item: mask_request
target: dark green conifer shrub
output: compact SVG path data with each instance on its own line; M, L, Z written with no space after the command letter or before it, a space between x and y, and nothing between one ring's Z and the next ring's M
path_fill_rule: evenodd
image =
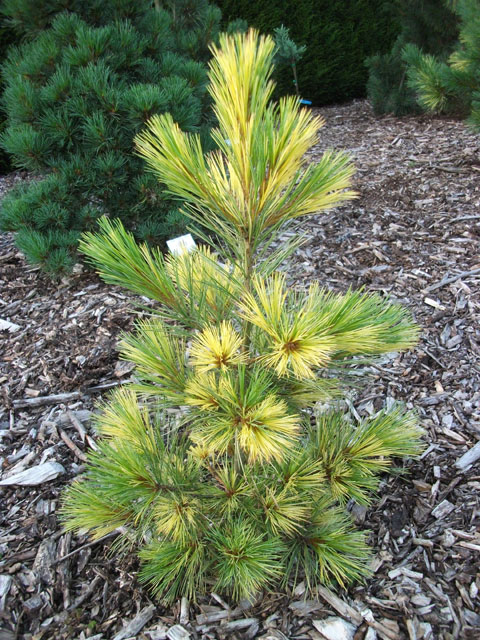
M99 215L116 215L141 239L157 242L178 231L181 219L176 203L153 177L145 173L141 160L134 154L133 141L135 135L153 115L168 111L183 130L200 132L204 141L208 140L211 118L206 90L206 70L204 64L210 39L217 36L220 17L219 11L206 2L194 3L183 0L175 2L175 12L150 8L148 2L125 1L116 3L92 3L118 10L112 17L130 14L128 9L135 8L134 23L126 18L100 26L91 26L74 13L64 12L54 17L50 28L12 51L3 69L6 87L2 100L8 116L8 124L1 137L1 145L12 156L15 165L47 177L11 193L4 201L0 214L0 228L18 233L18 242L28 259L51 272L67 271L75 259L76 239L82 231L93 228Z
M412 44L404 48L404 59L408 66L408 83L420 106L430 112L455 114L468 117L469 123L476 129L480 130L480 0L459 0L455 5L455 11L459 18L459 40L447 63Z
M402 56L403 49L409 43L414 43L429 53L447 55L454 43L458 32L456 18L450 7L452 2L443 0L394 0L384 5L400 26L400 32L391 50L386 53L377 53L366 60L366 65L369 71L367 86L367 94L376 114L392 113L399 116L421 111L414 92L408 84L406 64Z
M390 16L381 10L386 0L297 0L293 3L282 0L264 0L258 3L247 0L217 0L225 21L241 18L264 33L274 34L274 30L282 25L288 28L290 37L299 47L306 46L305 51L297 65L298 83L302 97L311 100L316 105L328 104L365 96L366 90L367 70L363 63L367 57L379 51L384 52L390 48L398 32L397 25L391 21ZM291 94L295 89L291 66L286 64L283 69L275 73L279 95Z

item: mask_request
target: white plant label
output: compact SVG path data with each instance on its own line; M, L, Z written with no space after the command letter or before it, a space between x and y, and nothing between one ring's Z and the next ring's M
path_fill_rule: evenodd
M196 248L196 244L191 234L187 234L167 241L167 245L170 251L174 255L180 255L185 252L190 252Z

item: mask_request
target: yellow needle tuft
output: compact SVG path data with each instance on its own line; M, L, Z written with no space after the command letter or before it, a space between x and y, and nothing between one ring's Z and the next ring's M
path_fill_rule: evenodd
M224 370L230 366L239 364L245 361L245 355L239 351L242 346L242 339L229 322L223 321L219 327L213 327L204 329L193 341L190 351L191 360L193 365L198 368L199 372L206 372L213 369L217 369Z

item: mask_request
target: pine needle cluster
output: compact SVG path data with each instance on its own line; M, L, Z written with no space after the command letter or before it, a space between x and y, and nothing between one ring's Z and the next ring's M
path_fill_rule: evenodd
M86 473L68 489L62 510L68 530L87 529L97 538L121 528L121 537L140 547L141 577L164 602L216 589L238 599L275 585L287 588L302 578L312 590L319 582L344 585L367 574L369 554L364 533L355 529L345 508L350 499L369 505L380 475L395 457L419 453L421 432L412 413L398 405L354 424L331 400L343 394L342 372L362 358L411 347L417 339L417 329L406 309L378 295L352 291L340 295L313 284L303 293L294 291L278 266L298 247L298 238L272 248L292 219L326 209L356 195L349 187L354 168L346 154L327 151L317 165L305 166L303 155L314 142L323 121L301 108L297 98L286 98L277 105L270 103L274 41L251 30L246 35L222 36L210 66L210 90L219 124L213 133L219 149L204 155L198 134L184 134L170 115L155 116L137 139L137 149L160 180L187 202L185 209L207 246L165 258L159 251L138 244L119 222L102 219L100 234L85 233L80 247L107 283L119 284L159 302L155 315L139 321L135 333L123 336L121 357L136 364L136 383L113 393L98 417L99 448L90 456ZM218 241L207 247L209 231ZM329 401L331 409L321 412L320 404Z

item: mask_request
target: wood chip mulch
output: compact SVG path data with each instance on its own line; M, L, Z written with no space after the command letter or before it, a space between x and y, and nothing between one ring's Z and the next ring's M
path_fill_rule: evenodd
M394 475L384 477L377 501L367 510L353 506L352 513L359 524L368 529L374 551L373 578L344 592L320 589L315 599L304 599L301 584L295 593L260 595L256 603L229 604L215 594L191 604L184 599L168 610L152 601L136 579L136 558L119 561L107 553L109 540L92 544L86 536L65 535L57 518L60 492L82 469L87 448L96 445L90 414L106 390L128 380L132 369L117 360L116 344L120 333L133 324L132 296L100 282L95 275L80 268L70 278L54 283L26 263L8 234L0 235L0 321L0 364L0 640L35 639L155 640L193 638L366 639L448 640L480 637L480 503L480 293L480 140L461 122L449 119L374 117L366 101L319 109L327 121L309 158L314 162L326 148L346 149L355 157L357 200L299 224L308 237L288 271L302 285L314 278L336 290L362 286L371 291L379 291L409 306L423 330L419 346L407 354L393 354L372 370L367 386L352 399L351 410L364 416L397 399L418 410L428 446L420 459L406 462ZM37 486L7 485L5 480L25 477L37 466ZM18 174L0 178L0 197L13 183L25 178Z

